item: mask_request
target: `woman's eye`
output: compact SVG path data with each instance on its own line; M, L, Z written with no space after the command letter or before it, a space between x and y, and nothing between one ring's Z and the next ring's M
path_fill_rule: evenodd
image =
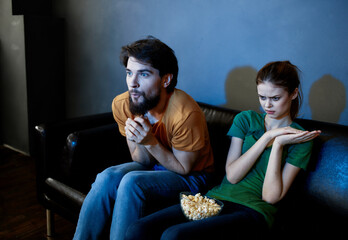
M266 97L262 96L260 96L258 97L262 100L266 100Z
M277 101L281 98L279 97L273 97L274 102L275 101Z

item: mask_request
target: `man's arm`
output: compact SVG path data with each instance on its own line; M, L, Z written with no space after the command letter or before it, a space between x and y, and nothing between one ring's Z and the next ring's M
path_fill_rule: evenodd
M128 148L129 148L132 159L132 160L140 163L147 166L151 166L151 165L155 164L156 160L148 151L144 146L128 139L127 140Z
M163 147L163 145L158 142L157 144L153 145L145 145L145 147L159 163L167 169L182 175L186 175L186 174L190 173L196 160L197 160L200 153L199 151L192 152L182 151L172 148L173 152L170 151Z
M180 151L172 147L172 152L163 146L151 132L152 127L146 119L137 116L134 120L130 119L127 120L125 129L128 145L130 149L132 156L133 160L143 163L147 163L151 158L156 160L167 169L174 172L184 175L189 173L192 169L195 162L198 158L200 153L199 151L192 152Z

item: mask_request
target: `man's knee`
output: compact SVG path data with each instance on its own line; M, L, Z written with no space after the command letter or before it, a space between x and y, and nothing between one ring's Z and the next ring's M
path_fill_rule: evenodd
M122 177L120 173L116 171L115 172L112 168L108 168L106 169L97 175L96 179L92 186L93 188L98 189L108 189L111 191L112 191L116 190Z
M134 172L130 172L123 176L123 177L120 183L119 189L123 191L123 190L127 190L134 191L138 189L142 189L142 186L147 180L142 171L132 171Z

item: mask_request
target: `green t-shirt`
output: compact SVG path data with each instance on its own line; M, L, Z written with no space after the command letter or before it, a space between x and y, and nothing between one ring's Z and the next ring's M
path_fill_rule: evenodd
M248 173L241 181L236 184L231 184L225 176L221 184L215 187L207 193L207 196L213 197L217 199L233 202L249 207L263 214L269 226L272 226L277 207L262 200L262 189L269 158L271 152L272 146L266 148ZM265 133L264 121L266 113L260 114L253 111L245 111L240 113L236 116L230 129L227 135L240 138L244 140L242 148L242 155L257 142L256 141ZM300 168L306 169L311 156L312 141L302 143L283 146L282 166L287 162ZM294 128L304 130L301 126L294 122L290 126Z

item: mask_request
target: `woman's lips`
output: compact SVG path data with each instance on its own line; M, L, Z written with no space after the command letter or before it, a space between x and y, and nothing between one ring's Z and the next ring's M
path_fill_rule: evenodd
M275 111L272 111L266 110L266 113L271 115L275 113Z

